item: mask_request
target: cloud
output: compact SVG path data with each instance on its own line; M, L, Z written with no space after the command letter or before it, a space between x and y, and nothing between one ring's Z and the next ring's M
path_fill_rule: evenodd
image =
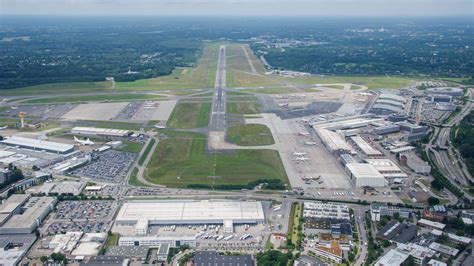
M474 1L470 0L0 0L0 14L23 14L46 15L180 15L247 15L251 16L258 15L279 15L332 16L336 15L347 16L442 16L465 15L474 15Z

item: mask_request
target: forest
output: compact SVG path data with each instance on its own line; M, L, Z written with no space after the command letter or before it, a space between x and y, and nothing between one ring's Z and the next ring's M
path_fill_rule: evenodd
M458 148L462 156L466 160L466 165L471 175L474 175L474 111L470 111L472 112L464 118L457 128L456 126L453 141L454 145Z

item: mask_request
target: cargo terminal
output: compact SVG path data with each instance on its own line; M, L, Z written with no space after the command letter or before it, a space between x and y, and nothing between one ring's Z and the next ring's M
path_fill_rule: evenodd
M119 212L116 218L116 225L134 225L146 230L147 225L182 225L215 224L223 224L231 227L235 224L252 224L263 223L265 219L263 208L261 202L221 201L134 201L124 203Z

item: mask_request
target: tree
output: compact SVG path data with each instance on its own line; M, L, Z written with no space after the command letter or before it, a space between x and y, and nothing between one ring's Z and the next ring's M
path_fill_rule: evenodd
M46 256L42 256L41 255L40 260L43 264L47 261L48 257Z
M444 188L444 184L437 179L436 179L432 181L431 184L432 187L438 190L442 190Z
M428 200L428 204L431 206L439 204L439 202L440 202L438 198L433 197L429 197Z

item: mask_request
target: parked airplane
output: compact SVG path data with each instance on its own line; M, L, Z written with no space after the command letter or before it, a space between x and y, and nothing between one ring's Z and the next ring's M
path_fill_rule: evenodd
M298 135L303 136L308 136L311 134L307 132L299 132Z
M293 155L296 156L302 156L308 154L305 152L294 152Z
M2 126L1 128L0 126L0 130L3 130L8 128L8 126Z
M86 140L82 140L78 139L75 135L74 138L74 140L81 145L93 145L96 143L92 142L88 137Z
M314 146L318 144L316 142L304 141L304 144L310 146Z
M281 107L285 107L285 108L289 107L289 103L282 103L278 105Z
M297 161L306 161L310 159L311 158L305 157L298 157L294 159Z

